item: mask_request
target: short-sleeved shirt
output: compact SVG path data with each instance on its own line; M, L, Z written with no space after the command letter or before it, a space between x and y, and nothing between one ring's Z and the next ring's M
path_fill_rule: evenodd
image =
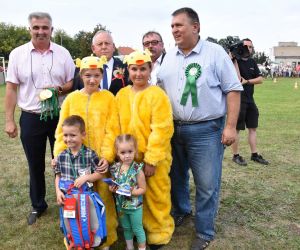
M246 60L240 59L237 61L238 63L240 74L245 80L256 78L262 75L256 63L253 58L249 58ZM253 99L254 91L254 85L252 84L244 84L243 86L244 90L241 95L241 101L244 102L250 103L254 103L254 97Z
M233 64L230 58L223 48L217 44L206 41L200 39L191 52L186 55L177 47L168 51L158 73L158 85L164 89L169 97L172 105L174 120L189 121L203 121L216 119L226 115L226 96L229 91L242 91L243 89L236 72ZM191 95L188 96L186 105L181 105L181 99L186 83L186 75L185 73L187 66L196 63L201 67L201 74L196 83L197 91L198 107L192 107Z
M22 109L35 112L40 112L41 108L41 104L39 97L40 92L45 88L62 86L67 82L74 78L75 65L69 52L63 47L51 42L48 50L43 53L39 53L34 47L31 41L14 49L10 54L6 81L19 85L18 98L18 106ZM64 98L60 97L60 104Z
M80 176L79 171L81 170L85 170L91 172L89 173L94 173L96 169L99 162L99 158L96 153L96 152L89 148L83 145L81 149L78 153L77 155L73 155L69 149L64 150L63 152L58 155L57 159L57 163L55 168L54 171L55 174L61 174L60 179L66 181L73 180L73 181Z
M137 177L139 173L143 168L144 164L142 163L138 164L140 163L133 162L127 172L124 173L120 173L120 171L122 164L123 163L117 162L110 167L110 171L115 181L122 185L123 184L127 184L131 187L136 187L137 185ZM118 208L127 209L136 209L142 206L143 200L143 196L141 195L137 196L133 196L127 197L127 196L115 194L117 195L116 203Z

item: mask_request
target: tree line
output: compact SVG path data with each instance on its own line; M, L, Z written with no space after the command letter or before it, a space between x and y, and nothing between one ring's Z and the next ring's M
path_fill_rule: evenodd
M58 29L54 31L52 39L55 43L59 44L66 48L70 53L74 59L77 58L82 58L92 53L91 47L92 39L96 32L100 30L105 30L110 31L106 27L100 24L97 24L92 31L80 31L72 37L66 33L63 29ZM27 28L23 26L17 26L0 22L0 56L4 56L7 61L9 56L9 55L12 50L17 47L29 41L30 39L30 35ZM230 45L239 41L240 41L239 36L228 36L225 38L217 39L210 37L207 38L207 40L220 44L225 50L229 48ZM268 59L264 52L256 52L253 56L254 60L258 63L262 64ZM118 54L117 49L114 55Z
M91 45L93 36L100 30L107 30L106 27L98 23L92 31L80 31L72 37L66 33L63 29L59 29L55 30L52 37L52 41L64 47L69 51L73 58L82 58L88 55L92 54ZM29 41L31 38L27 27L21 26L16 26L11 24L7 24L3 22L0 22L0 56L4 56L7 61L11 51L15 48Z

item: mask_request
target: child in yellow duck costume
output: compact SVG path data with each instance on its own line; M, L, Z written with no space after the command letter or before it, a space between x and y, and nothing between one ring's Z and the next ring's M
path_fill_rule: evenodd
M119 130L116 106L114 97L108 90L99 90L99 86L102 76L103 63L105 63L105 59L90 56L82 59L80 69L80 76L82 77L84 84L84 88L70 93L64 101L61 108L59 122L56 131L56 140L54 148L54 155L56 156L66 148L66 146L63 141L62 124L66 117L73 115L79 115L84 119L86 126L86 137L84 141L84 144L94 150L100 157L105 159L111 163L114 159L114 153L113 149L114 141L116 136L115 132ZM114 200L111 193L108 189L108 185L101 181L99 181L94 184L95 189L100 195L106 207L107 242L101 247L105 249L117 240L116 226L117 228L117 219Z
M151 86L148 82L152 67L151 62L151 58L147 51L142 52L137 51L132 53L125 59L128 65L129 74L134 86L128 86L120 90L116 96L118 112L121 130L121 134L132 134L136 138L138 146L138 161L145 161L145 173L147 177L147 164L154 168L154 174L146 178L147 184L147 190L144 197L143 222L147 237L147 242L150 246L150 249L156 249L155 245L163 245L168 243L172 236L174 229L174 221L170 214L171 207L170 184L169 172L172 158L170 140L173 133L173 122L171 105L169 99L163 90L157 86Z

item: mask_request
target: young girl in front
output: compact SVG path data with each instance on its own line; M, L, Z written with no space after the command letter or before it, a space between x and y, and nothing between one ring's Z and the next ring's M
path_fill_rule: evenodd
M137 163L134 161L137 151L137 143L134 137L128 133L117 137L115 141L115 148L117 155L118 161L111 166L110 171L114 179L119 185L108 186L111 192L116 192L116 203L119 219L124 231L124 235L126 242L127 250L134 250L133 241L133 236L136 236L139 250L146 250L146 239L142 221L142 213L143 195L146 191L146 185L145 176L143 170L144 163ZM121 194L122 189L125 191L130 190L128 195Z

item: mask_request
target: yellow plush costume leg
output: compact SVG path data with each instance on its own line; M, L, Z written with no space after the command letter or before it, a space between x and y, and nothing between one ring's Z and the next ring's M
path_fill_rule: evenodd
M170 160L166 160L161 162L156 167L155 175L147 179L147 189L144 197L143 222L147 237L147 244L167 244L171 239L172 235L174 231L174 221L170 214L171 208L171 198L170 191L171 187L169 175L170 167Z
M117 233L116 229L118 224L114 200L112 194L108 189L108 185L101 181L97 181L94 185L95 185L95 189L99 194L103 201L106 208L106 221L107 235L107 239L106 243L101 246L102 247L111 246L117 239Z

